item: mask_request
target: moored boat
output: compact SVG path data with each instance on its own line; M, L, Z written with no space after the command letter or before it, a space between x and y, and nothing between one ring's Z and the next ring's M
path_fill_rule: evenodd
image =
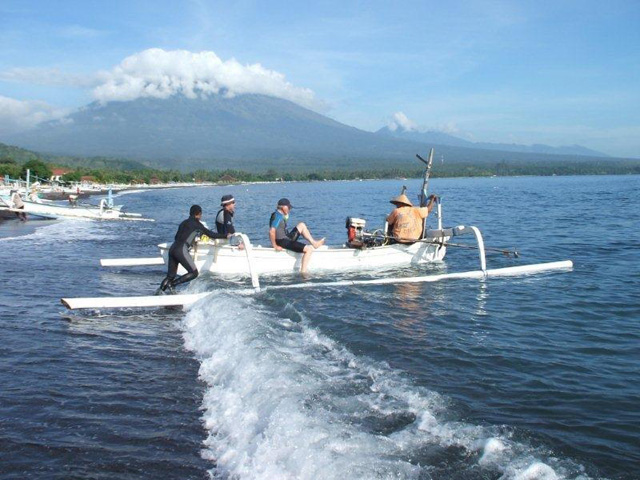
M101 220L122 220L153 221L153 219L143 218L141 214L123 212L119 206L110 206L108 202L103 198L98 205L77 204L63 205L40 201L36 202L29 200L22 200L24 207L21 209L16 209L10 199L0 198L0 211L7 212L24 213L35 216L54 219L59 218L71 218Z

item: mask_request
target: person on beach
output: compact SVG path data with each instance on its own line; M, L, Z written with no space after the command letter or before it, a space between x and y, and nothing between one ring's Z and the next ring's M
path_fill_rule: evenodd
M18 191L14 191L11 197L11 200L13 204L13 208L21 210L24 210L25 205ZM16 216L23 222L27 220L26 213L22 212L15 212Z
M294 229L290 231L287 228L287 223L292 206L290 202L287 198L283 198L278 201L276 210L271 216L269 224L269 237L273 247L277 252L285 249L303 254L300 272L305 273L311 256L314 251L325 243L325 239L323 238L317 241L313 238L307 226L303 222L298 223ZM305 244L298 241L300 235L312 244L310 245Z
M386 220L388 224L388 230L391 234L393 242L397 243L410 244L414 243L422 238L423 230L423 223L435 205L437 196L431 194L426 207L414 207L407 196L403 193L389 201L397 207L389 215Z
M157 294L162 294L168 289L170 293L175 293L174 288L178 285L191 281L198 277L199 273L195 264L189 252L199 234L204 234L212 238L226 238L231 235L223 234L211 231L202 224L200 220L202 216L202 208L198 205L192 205L189 214L189 218L185 220L180 224L173 243L169 250L168 267L168 273L158 289ZM177 278L177 273L178 265L182 265L188 273Z

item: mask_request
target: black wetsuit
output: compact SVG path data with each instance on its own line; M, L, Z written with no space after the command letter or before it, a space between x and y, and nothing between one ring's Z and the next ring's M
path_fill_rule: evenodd
M189 249L193 244L198 234L204 234L212 238L226 238L226 235L213 232L205 227L199 220L192 216L181 223L175 236L174 242L170 248L168 257L168 272L167 276L163 281L161 287L163 291L169 286L173 286L193 280L198 276L198 270L192 258L189 254ZM187 270L186 274L176 278L177 271L179 263Z
M218 211L216 218L216 226L218 233L224 234L226 235L235 233L235 228L233 224L233 213L230 212L223 208Z

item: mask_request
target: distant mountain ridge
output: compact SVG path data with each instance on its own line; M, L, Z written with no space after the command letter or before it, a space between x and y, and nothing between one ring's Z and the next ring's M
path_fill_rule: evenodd
M345 162L352 158L400 159L420 148L418 144L380 136L348 126L283 99L255 94L247 94L229 98L222 95L211 95L194 99L178 95L163 99L141 98L128 102L93 103L59 121L48 122L31 131L9 138L7 142L31 149L50 153L87 156L104 155L148 161L165 166L204 167L213 160L225 166L233 166L233 161L252 161L258 163L264 159L278 159L285 164L290 161L317 161L326 158L341 159Z
M518 162L532 162L541 160L540 153L502 152L477 148L475 144L441 133L426 137L396 138L392 135L362 131L283 99L257 94L246 94L237 96L211 95L194 98L177 95L164 99L140 98L130 101L115 101L104 104L95 102L60 120L42 124L35 129L0 141L51 155L69 155L77 157L109 157L133 160L152 167L175 168L185 171L200 169L243 169L249 171L261 171L276 167L279 171L336 169L347 170L415 166L415 154L434 146L450 162L482 163L507 161ZM553 155L544 160L563 161L564 155ZM572 161L585 154L571 154Z
M394 130L386 126L378 130L376 133L383 136L414 141L431 145L432 144L446 145L487 150L494 150L510 152L535 153L557 155L574 155L600 157L609 157L605 154L579 145L561 146L557 147L541 144L526 145L516 144L481 142L473 142L442 132L432 130L430 131L421 131L403 128L399 124Z

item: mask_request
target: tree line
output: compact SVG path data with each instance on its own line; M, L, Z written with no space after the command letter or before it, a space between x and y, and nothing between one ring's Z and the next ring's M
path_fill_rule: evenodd
M66 182L77 182L83 177L89 177L96 182L105 184L116 183L125 184L134 183L208 182L221 183L247 182L302 181L409 178L416 178L422 176L423 168L401 168L338 170L322 169L296 172L280 171L272 168L262 172L230 169L220 170L206 170L202 169L187 173L176 170L164 170L149 168L133 162L131 166L122 161L118 168L107 166L100 168L76 165L61 177ZM451 163L434 165L431 176L435 178L458 177L525 176L632 174L640 174L640 161L623 160L609 161L596 161L511 163L503 160L494 164ZM32 178L49 179L54 169L63 166L44 161L38 158L32 158L23 163L19 163L12 157L6 155L0 158L0 176L26 179L27 168L31 171ZM99 164L109 165L107 160Z

